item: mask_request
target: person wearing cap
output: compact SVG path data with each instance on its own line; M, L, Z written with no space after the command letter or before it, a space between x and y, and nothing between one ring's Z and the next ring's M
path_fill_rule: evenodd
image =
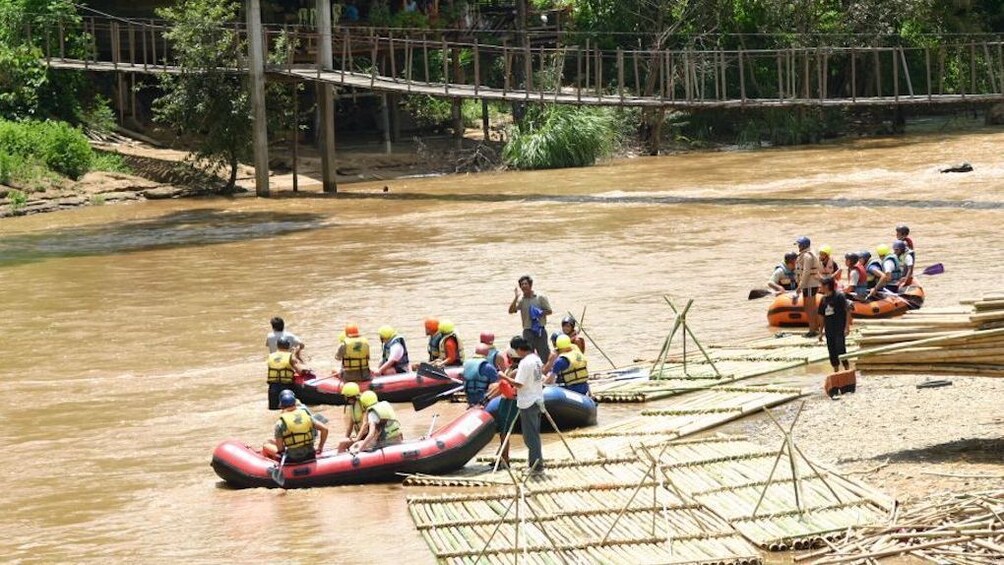
M909 236L910 232L910 228L904 224L900 224L895 229L896 239L904 242L912 255L915 253L915 247L912 238Z
M345 400L345 405L343 410L345 415L344 420L346 429L345 435L339 442L337 450L339 454L343 452L359 439L359 433L362 427L365 413L359 401L361 392L358 383L350 382L344 384L341 390L341 394Z
M488 346L488 352L485 357L497 371L504 371L508 366L508 361L507 356L497 349L494 344L495 338L494 333L487 331L482 331L479 337L480 343Z
M569 315L562 319L561 327L564 334L568 336L572 344L578 347L579 351L583 353L585 352L585 341L584 339L577 329L577 321L573 316Z
M844 293L837 289L833 277L824 277L821 279L819 312L823 320L822 326L826 341L830 363L834 372L838 372L840 365L839 356L846 353L846 336L850 333L851 323L851 307ZM842 360L843 368L848 371L849 365L847 360ZM824 336L820 336L818 340L822 340Z
M901 266L902 274L898 285L898 289L902 289L913 284L914 262L914 254L908 247L905 241L901 240L896 240L892 246L892 250Z
M828 245L824 245L819 248L820 277L830 276L837 280L840 280L840 267L832 257L832 247Z
M404 442L401 427L391 404L386 401L379 401L377 394L371 390L367 390L359 395L359 402L365 412L365 418L359 434L360 439L349 447L349 452L355 454L361 451L369 451Z
M540 424L544 384L550 384L554 380L544 376L542 360L534 351L531 345L523 336L512 339L511 346L520 360L518 366L500 377L516 388L516 402L519 413L521 433L528 450L528 463L531 473L538 474L543 472L544 466L540 435Z
M483 343L479 343L475 350L474 356L463 363L463 371L464 391L469 407L483 404L490 385L498 380L498 373L492 362L487 359L490 347Z
M282 391L294 387L294 375L304 370L301 364L293 355L291 351L291 344L288 338L283 337L277 340L277 351L269 354L267 362L268 406L269 410L275 410L280 408L279 401L279 396Z
M818 259L810 248L811 243L808 237L802 235L795 242L799 250L795 265L796 285L793 305L797 304L800 295L803 299L803 308L810 330L803 336L808 338L817 337L819 333L816 296L820 283L820 265Z
M290 343L290 348L293 355L296 360L302 363L303 361L301 353L305 345L294 333L285 331L283 318L279 317L273 317L270 321L272 331L267 334L266 339L266 346L270 354L275 353L278 349L278 340L285 337Z
M556 351L542 369L561 386L583 395L589 395L590 391L588 380L587 358L571 341L567 335L561 335L556 341Z
M550 353L546 327L546 318L553 313L549 302L545 296L536 293L533 289L533 279L528 275L524 275L518 279L518 283L513 300L508 309L509 314L520 313L523 330L523 336L531 345L540 359L547 359Z
M339 375L344 382L359 382L371 380L372 374L369 366L370 356L369 342L365 337L361 337L357 324L347 324L344 330L346 337L336 353L336 359L341 361L342 369Z
M766 284L768 288L774 291L774 295L778 295L795 290L797 283L795 279L795 264L798 254L794 252L789 252L784 255L782 264L776 266L770 278Z
M408 372L410 366L410 362L407 347L403 336L397 333L393 327L386 325L379 328L378 332L382 345L381 365L374 373L378 375L390 375Z
M274 439L266 442L262 449L263 454L275 458L281 456L285 452L287 463L297 463L311 460L322 452L328 435L328 429L326 425L314 419L307 409L298 405L294 392L285 388L279 395L279 406L281 411L274 427ZM314 442L315 436L320 437L315 451Z
M452 321L444 320L439 323L439 330L440 338L438 343L439 351L438 358L431 363L440 367L460 366L464 364L464 354L461 342L455 331L455 327Z

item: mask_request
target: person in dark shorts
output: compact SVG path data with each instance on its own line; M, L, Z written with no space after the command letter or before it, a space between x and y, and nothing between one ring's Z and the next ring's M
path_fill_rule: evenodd
M846 338L851 328L851 307L846 295L835 287L835 280L831 277L823 277L820 283L820 293L822 297L819 306L818 311L822 321L823 334L825 337L831 366L835 372L839 371L841 362L838 357L846 352ZM845 370L849 370L849 362L843 359L842 363ZM819 336L821 341L823 336Z

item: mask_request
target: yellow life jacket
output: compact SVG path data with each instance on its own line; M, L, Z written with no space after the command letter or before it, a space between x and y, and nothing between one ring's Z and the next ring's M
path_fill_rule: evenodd
M385 401L379 401L367 410L374 412L380 419L382 425L379 438L379 443L395 443L400 442L403 438L398 420L394 411L389 402Z
M342 363L343 373L345 373L369 376L369 370L370 352L368 340L363 337L352 337L345 340L345 348Z
M294 372L291 362L292 353L288 351L277 351L268 356L267 361L268 368L267 383L273 383L292 384Z
M306 410L300 408L293 411L285 412L280 415L280 420L284 423L285 427L282 438L286 450L309 446L313 445L314 436L313 431L314 427L312 418Z
M441 337L438 345L439 349L438 359L444 359L447 357L446 346L447 339L451 337L455 339L457 346L457 364L462 364L465 358L462 343L458 336L454 333L444 334Z
M352 403L348 406L351 422L352 422L354 431L358 431L361 429L364 417L364 411L361 405L358 401Z
M565 358L569 363L569 367L559 374L562 384L571 385L587 382L588 378L587 361L585 356L579 351L577 347L573 347L571 351L561 353L560 357Z

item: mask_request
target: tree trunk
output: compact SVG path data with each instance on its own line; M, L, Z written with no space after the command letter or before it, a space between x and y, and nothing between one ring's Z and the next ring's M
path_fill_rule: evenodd
M230 175L223 192L229 194L233 193L235 189L239 163L235 155L231 155L229 160L230 164Z

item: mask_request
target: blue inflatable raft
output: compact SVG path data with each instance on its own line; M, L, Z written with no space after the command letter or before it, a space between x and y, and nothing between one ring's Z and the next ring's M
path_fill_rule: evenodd
M549 386L544 388L544 398L545 408L554 420L556 425L563 431L569 429L597 425L597 403L589 397L558 386ZM499 406L499 399L495 398L488 403L485 409L495 417ZM547 420L542 414L541 430L546 431L554 431ZM514 432L519 433L519 423L518 418Z

